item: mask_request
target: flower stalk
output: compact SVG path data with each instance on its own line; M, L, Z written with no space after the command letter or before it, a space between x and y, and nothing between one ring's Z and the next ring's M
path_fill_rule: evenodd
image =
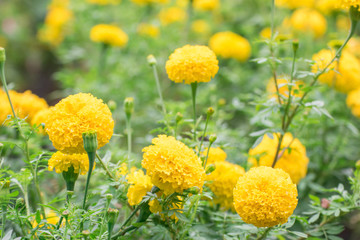
M196 141L196 130L197 126L196 121L196 96L198 83L196 82L192 83L191 84L192 96L193 112L193 125L194 123L193 130L193 140Z

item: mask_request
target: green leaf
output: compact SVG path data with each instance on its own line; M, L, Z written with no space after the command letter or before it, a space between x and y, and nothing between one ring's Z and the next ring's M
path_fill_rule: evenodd
M259 145L263 139L264 135L261 136L256 140L254 144L251 148L253 149Z
M306 234L301 232L295 231L290 232L293 233L293 234L298 236L301 237L306 238L309 236Z
M319 218L320 217L320 213L318 213L314 215L309 219L308 223L309 221L309 224L316 222Z
M35 219L38 224L40 224L41 220L41 216L39 208L36 213Z

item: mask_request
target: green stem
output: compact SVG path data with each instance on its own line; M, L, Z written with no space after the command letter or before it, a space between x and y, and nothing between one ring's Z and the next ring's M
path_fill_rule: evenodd
M84 198L83 202L82 209L85 209L87 194L89 185L92 172L95 160L96 152L88 152L87 155L88 153L89 163L89 169L86 183L85 190Z
M271 7L271 41L273 41L274 37L274 31L275 31L274 27L275 23L274 24L275 10L275 0L272 0Z
M167 113L166 112L165 104L163 99L160 83L159 77L157 69L156 64L154 64L152 65L153 71L153 73L156 81L157 89L159 96L162 108L164 115L165 117Z
M99 155L96 153L96 156L102 166L106 173L112 180L116 181L116 180L107 167Z
M267 236L270 231L271 231L272 227L268 227L261 236L258 237L257 240L261 240L266 239Z
M127 117L126 120L127 135L128 151L128 169L132 168L131 167L130 162L130 160L132 149L132 134L131 123L131 119Z
M110 203L111 202L107 200L106 203L105 209L101 223L100 232L99 236L102 236L104 223L106 218L106 214L108 210ZM109 231L108 236L111 236L111 234Z
M206 158L205 158L203 167L206 168L207 161L209 154L212 143L213 142L210 142L207 152Z
M108 51L110 48L111 47L107 44L102 44L101 47L99 60L98 69L98 78L101 79L99 78L103 77L103 73L105 72L106 64L107 59Z
M198 156L200 156L202 148L203 143L206 133L208 125L209 119L210 119L210 115L208 113L207 116L204 130L203 135L201 139L200 146L199 144L199 149Z
M139 204L129 216L121 226L120 229L121 229L128 224L128 223L132 218L140 209L142 205L143 204Z
M6 220L7 210L7 205L4 203L2 206L2 227L1 238L3 239L5 231Z
M66 217L65 219L65 230L63 235L63 239L67 239L68 224L68 221Z
M193 130L193 137L195 142L196 140L196 97L197 87L198 83L196 81L195 83L191 83L192 95L193 111L193 125L194 123Z
M189 41L190 32L192 19L193 15L193 1L195 0L190 0L188 4L188 7L187 12L188 18L186 23L185 36L185 40L187 44Z

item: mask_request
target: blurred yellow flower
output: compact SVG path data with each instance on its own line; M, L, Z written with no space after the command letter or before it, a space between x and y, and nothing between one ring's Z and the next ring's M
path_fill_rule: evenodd
M118 27L113 25L101 24L99 24L91 28L90 34L90 38L93 42L97 42L111 45L112 46L118 47L122 47L126 45L128 41L128 35L122 30Z
M215 53L206 46L195 45L195 46L188 45L177 49L170 55L169 59L166 63L166 71L168 75L169 79L177 83L182 83L189 84L197 82L209 82L217 73L219 69L218 62Z
M284 224L292 214L296 207L298 202L297 198L298 194L297 189L295 184L293 184L288 174L282 170L264 166L250 169L247 173L240 177L234 190L234 205L237 212L244 222L255 225L257 227L271 227L280 224Z
M360 38L358 37L354 37L350 39L346 46L346 49L351 52L359 59L360 59Z
M311 33L315 38L319 38L323 36L325 33L327 29L327 22L324 16L316 10L308 8L302 8L297 10L291 15L290 22L292 28L295 33L300 33L302 34L307 33Z
M314 6L314 4L315 0L301 0L303 1L295 0L275 0L275 4L280 7L288 8L293 9L302 7L306 7L310 8Z
M315 4L315 7L320 11L325 14L329 14L335 10L337 9L338 1L339 0L317 0Z
M207 165L216 163L217 162L222 162L226 160L227 156L227 154L219 147L213 148L215 147L211 147L209 151L209 153L207 161ZM207 147L201 154L204 157L206 157L208 149Z
M46 131L55 148L58 150L68 154L81 153L85 153L82 135L84 132L93 131L97 132L98 149L108 143L112 136L114 127L114 121L111 112L106 104L104 104L102 100L96 98L90 94L80 93L79 94L71 95L63 99L50 110L51 111L45 125Z
M277 78L277 83L280 95L281 95L286 98L290 97L289 96L289 85L290 83L288 79L283 78L279 78L278 80ZM277 98L277 90L275 86L275 82L273 78L271 78L268 83L267 88L267 92L270 93L270 98ZM299 86L303 84L303 82L294 80L292 84L292 88L291 95L296 97L300 97L304 94L303 93L299 91Z
M339 0L340 7L344 8L345 9L349 9L351 7L359 7L360 5L360 0Z
M171 7L169 8L165 8L160 11L159 16L160 21L162 25L166 26L173 23L178 22L182 22L186 19L187 15L184 9L183 9L179 7Z
M346 101L347 106L351 109L352 114L357 117L360 118L360 88L357 89L352 91L348 93L348 95Z
M67 172L70 166L74 167L74 172L83 175L87 174L87 173L89 169L89 162L87 154L65 154L59 151L55 153L54 153L48 162L48 170L52 172L55 168L55 172L58 173Z
M140 5L154 4L158 3L159 4L165 4L169 2L169 0L130 0L134 3Z
M210 48L215 52L215 54L224 58L233 58L239 61L244 62L248 60L251 54L251 46L248 40L241 36L232 32L229 31L225 32L221 32L217 33L210 38L209 43Z
M50 109L48 108L38 111L32 120L31 121L31 125L38 127L38 130L40 134L46 135L46 132L44 127L40 126L41 124L45 124L46 121L50 113Z
M210 182L207 185L215 195L211 201L215 205L219 204L223 210L230 210L235 211L233 204L233 190L240 176L245 175L245 170L241 167L235 164L230 163L225 161L221 162L216 162L215 164L216 168L211 174L207 175L206 180Z
M207 21L203 20L195 20L197 21L193 21L191 27L192 31L199 34L206 34L210 32L211 28Z
M219 0L193 0L193 3L194 9L206 11L209 11L214 10L219 8L220 2Z
M137 170L138 169L132 169L130 174L127 175L126 178L131 185L129 188L127 193L128 201L131 206L138 205L141 201L143 197L148 193L146 192L150 192L153 185L149 176L145 175L143 171L141 169Z
M120 3L122 1L120 0L88 0L86 1L92 4L105 5L116 5Z
M350 30L351 22L349 17L348 16L340 15L338 17L337 15L336 22L336 27L338 31L343 32L348 32Z
M49 10L45 19L45 24L52 27L57 28L61 28L72 19L73 15L72 11L66 8L62 7L51 7Z
M330 70L319 77L319 81L333 87L337 90L344 93L348 93L349 91L354 90L360 87L360 62L353 54L348 51L343 51L341 56L339 60L332 63L328 69ZM324 49L319 52L313 55L312 59L317 63L312 66L312 72L316 73L324 69L335 55L335 51L333 50Z
M160 31L159 27L153 24L143 23L142 23L138 25L137 31L140 35L147 36L154 38L156 38L160 35Z
M178 140L171 136L159 135L158 137L153 139L151 145L143 149L144 154L143 155L142 166L147 170L147 175L151 177L152 183L163 191L166 196L175 192L181 193L184 190L193 187L202 188L205 178L205 173L200 160L197 156L194 151Z
M123 176L126 176L128 173L128 167L126 163L122 163L119 168L116 174L117 177L119 178Z
M46 211L46 220L48 224L52 224L52 225L56 226L59 221L60 217L58 216L57 216L56 212L52 211L54 210L48 210L50 211ZM31 221L32 227L34 228L38 226L38 224L35 220L35 219ZM43 217L41 214L41 219L43 219ZM40 225L39 227L40 227L44 225Z
M55 47L59 45L64 39L64 35L61 29L58 28L45 25L40 29L39 30L37 36L40 41L51 45Z
M279 154L278 160L275 167L283 170L289 174L293 182L297 184L300 180L306 176L309 160L306 154L306 149L298 139L293 137L291 133L286 133L284 136ZM272 139L266 134L263 138L259 145L254 148L249 150L249 155L248 162L252 164L254 167L261 166L272 166L275 156L277 148L279 142L278 138L278 134L274 134Z

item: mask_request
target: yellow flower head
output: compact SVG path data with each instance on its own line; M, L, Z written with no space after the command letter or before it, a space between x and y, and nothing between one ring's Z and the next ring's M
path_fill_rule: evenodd
M118 47L122 47L126 45L128 41L128 35L122 30L118 27L113 25L102 24L98 24L93 27L90 32L90 38L93 42L97 42L111 45L112 46Z
M297 10L291 15L290 22L291 26L296 33L298 32L302 34L305 33L311 33L314 37L318 38L322 37L325 33L327 29L327 22L324 16L316 10L308 8L302 8Z
M248 40L239 35L229 31L225 32L221 32L217 33L210 38L209 45L211 49L215 52L215 54L224 58L234 58L242 62L248 60L251 54L251 46Z
M197 20L193 22L191 26L192 31L199 34L206 34L210 32L211 28L207 21L203 20Z
M209 82L217 73L219 69L218 61L214 52L207 47L198 45L193 46L189 45L177 49L170 55L169 59L166 63L166 69L169 79L177 83L182 83L183 81L187 84L198 82Z
M348 51L343 51L339 61L335 61L330 65L328 73L327 71L319 77L319 81L333 87L340 92L347 93L360 87L360 62L353 54ZM335 51L333 50L324 49L319 52L313 55L312 59L317 62L312 67L312 72L316 73L316 72L320 71L325 68L335 55Z
M172 7L168 8L165 8L160 11L159 16L160 21L162 25L166 26L173 23L178 22L183 22L186 18L186 14L185 10L179 7Z
M244 222L255 225L257 227L271 227L280 224L284 224L292 214L298 203L297 197L298 195L297 189L295 184L293 184L288 174L282 170L264 166L262 167L252 168L244 175L239 178L234 191L234 204L236 211L240 216Z
M126 176L128 173L128 167L126 163L122 163L118 170L116 174L117 177L119 178L123 176Z
M58 173L67 172L70 166L74 167L74 172L79 174L84 175L88 172L89 168L89 162L87 154L70 154L70 155L62 153L63 152L57 151L59 152L54 153L48 162L48 170L52 172L55 168L55 172Z
M235 164L224 161L225 162L215 162L216 169L210 174L206 177L206 181L212 181L207 185L215 195L211 202L214 204L219 204L223 210L234 210L233 201L233 190L236 185L237 181L239 177L245 174L245 170L241 167Z
M220 2L219 0L194 0L193 3L194 8L198 10L207 11L209 11L214 10L219 8Z
M137 31L138 33L143 36L148 36L153 38L157 38L160 34L160 31L158 26L151 24L146 23L142 23L138 26Z
M304 0L300 1L296 0L275 0L275 3L277 6L286 8L293 9L301 7L306 7L310 8L314 6L315 0Z
M46 220L48 224L52 224L52 225L56 226L59 221L60 217L57 215L55 211L51 210L47 211L46 212ZM38 224L35 220L35 219L31 221L33 229L34 228L38 226ZM41 214L41 219L43 219L43 217ZM40 227L44 225L40 225L39 227Z
M98 149L108 143L113 133L114 123L111 112L106 104L104 104L102 100L96 98L90 94L80 93L79 94L71 95L62 100L52 108L48 118L45 124L46 131L55 148L58 150L68 154L81 153L85 153L82 135L84 132L93 131L97 132Z
M168 3L169 0L130 0L134 3L140 5L155 4L163 4Z
M142 165L147 171L147 175L150 176L153 184L158 187L167 195L176 192L180 193L184 190L195 186L201 188L203 185L205 177L205 172L202 166L201 161L197 156L194 151L178 140L171 136L159 135L158 137L153 139L151 145L143 149L143 158Z
M59 28L63 27L63 26L71 20L73 16L72 11L64 7L51 7L49 10L45 19L45 24L52 27Z
M360 38L353 38L355 37L351 38L346 46L347 49L351 52L359 59L360 59Z
M217 162L223 162L226 160L227 156L227 154L219 147L213 148L215 147L211 147L209 151L209 153L207 161L207 165L216 163ZM206 157L208 149L207 147L201 154L204 157Z
M275 167L283 170L289 174L293 182L297 184L300 180L306 176L309 160L306 154L306 149L298 139L293 137L291 133L286 133L284 136L279 154L279 157ZM275 156L279 140L277 134L273 134L273 140L265 134L260 144L254 148L249 150L249 157L248 161L255 167L260 166L272 166Z
M50 108L46 108L38 112L34 117L31 122L31 125L39 127L38 129L41 134L45 135L46 133L44 128L38 125L45 124L46 121L48 117L50 112Z
M340 7L344 8L345 9L349 9L351 7L359 7L360 5L360 0L339 0Z
M338 0L317 0L315 4L315 6L317 9L325 14L328 14L336 10L338 4Z
M290 97L289 96L289 85L290 83L288 79L283 78L279 78L278 80L277 78L277 83L280 95L284 96L286 98ZM277 90L275 86L275 83L273 78L271 78L268 83L267 88L267 92L271 94L270 97L271 98L277 98ZM300 97L304 94L303 93L299 91L299 85L303 84L303 82L301 81L293 81L292 89L291 92L291 96Z
M55 47L59 45L64 39L64 34L60 28L48 26L49 25L45 25L38 31L37 36L37 37L41 42L46 43Z
M138 205L141 201L144 196L150 191L153 186L151 179L149 176L145 175L143 171L141 170L132 169L131 173L130 173L126 178L131 185L129 188L127 193L128 201L131 206Z
M360 88L355 90L354 90L350 92L349 93L347 97L346 102L347 106L351 109L352 114L357 117L360 118Z
M156 199L149 201L150 211L155 214L159 214L164 221L166 218L165 214L161 214L164 210L161 205L159 201ZM173 202L169 204L168 209L169 210L173 210L182 209L182 203L178 202ZM170 218L175 220L176 222L178 219L174 211L173 215L170 216ZM180 199L182 198L178 197L179 200L182 200Z
M116 5L120 3L122 1L120 0L88 0L86 1L92 4L103 5Z

